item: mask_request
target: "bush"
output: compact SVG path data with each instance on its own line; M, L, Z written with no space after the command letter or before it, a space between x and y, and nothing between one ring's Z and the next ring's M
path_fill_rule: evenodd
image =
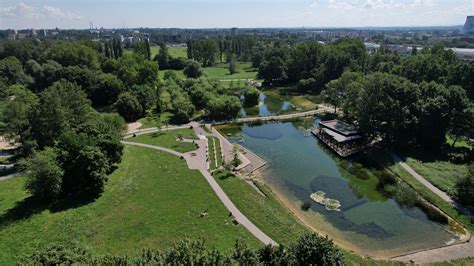
M42 200L52 200L58 198L61 192L62 180L64 173L57 160L57 152L51 148L46 148L45 150L35 153L33 156L26 160L26 167L28 170L28 179L26 183L26 189L34 196Z
M311 203L305 202L303 204L302 202L301 208L303 211L307 211L309 210L311 205L309 204Z
M344 257L340 251L328 237L322 237L317 235L313 233L309 234L310 233L302 235L297 241L296 244L292 245L290 249L294 259L293 263L299 265L344 265Z
M197 62L193 60L188 60L184 69L183 72L188 78L198 78L203 75L203 70L200 64L200 63Z
M53 246L49 247L44 250L38 250L34 252L30 255L20 258L17 265L69 265L77 263L80 264L88 262L91 256L83 249L79 247L72 246L72 247L63 246L59 245L60 246Z

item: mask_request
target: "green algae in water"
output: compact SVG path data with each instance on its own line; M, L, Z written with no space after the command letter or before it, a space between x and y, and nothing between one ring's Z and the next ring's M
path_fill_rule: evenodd
M326 193L322 191L318 191L316 192L311 194L310 197L312 199L316 202L320 204L325 206L326 210L331 211L340 211L341 204L340 203L338 200L329 198L326 198Z

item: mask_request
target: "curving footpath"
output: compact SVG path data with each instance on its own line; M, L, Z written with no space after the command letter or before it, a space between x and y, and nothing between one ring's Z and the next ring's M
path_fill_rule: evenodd
M453 260L468 257L474 257L474 241L468 241L468 242L422 251L417 252L392 258L394 260L406 262L414 262L417 264L426 264L436 262ZM446 193L435 186L430 182L420 175L412 168L407 164L398 156L392 152L388 152L394 161L394 162L398 164L418 181L442 199L447 202L456 206L458 210L463 212L472 218L472 214L465 208L461 206L457 206L455 201Z
M122 141L123 144L138 146L162 151L181 157L185 159L190 169L198 169L205 178L219 199L233 216L236 221L243 226L258 239L266 245L272 245L277 246L278 244L263 232L248 219L233 203L212 176L207 169L208 166L206 160L207 139L204 137L197 141L199 149L196 151L185 153L180 153L170 149L158 146L134 142ZM154 131L148 131L146 132L142 132L141 134L153 132ZM197 154L192 157L191 153ZM195 126L195 130L197 130Z

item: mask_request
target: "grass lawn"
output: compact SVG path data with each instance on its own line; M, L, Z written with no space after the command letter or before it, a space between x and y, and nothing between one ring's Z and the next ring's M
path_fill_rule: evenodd
M173 114L170 112L164 112L159 115L160 116L153 114L154 115L149 115L145 117L138 120L142 125L141 128L142 129L153 127L156 127L159 121L162 126L165 126L170 120Z
M118 254L138 254L145 248L166 249L178 240L187 237L194 239L202 237L208 246L226 251L233 247L236 239L242 238L253 247L259 247L260 243L243 227L233 225L227 211L199 172L188 169L185 162L177 157L163 152L139 147L126 146L122 163L116 171L109 177L109 181L102 196L92 203L60 210L51 210L27 200L28 196L23 187L25 179L21 177L3 181L0 186L0 265L14 265L17 256L31 253L33 250L54 244L76 243L99 254L107 253ZM208 209L208 216L200 218L200 214Z
M258 73L257 69L251 68L251 63L238 63L237 72L233 74L230 74L228 68L228 64L224 63L219 63L214 66L210 67L206 67L202 69L204 69L204 73L208 78L212 78L220 80L243 79L255 79Z
M318 105L310 100L306 97L301 95L302 96L291 96L290 101L292 104L296 106L296 108L304 110L310 110L317 109Z
M181 47L169 47L168 49L168 53L169 53L171 57L177 58L178 57L187 58L187 48ZM151 58L153 58L159 53L160 47L156 45L153 45L150 47L151 51Z
M277 242L285 244L289 244L293 242L302 234L307 231L306 227L302 225L294 215L282 205L268 187L257 181L256 182L267 197L260 195L256 190L239 178L233 177L222 179L220 175L216 173L215 178L225 192L238 208L258 227Z
M177 141L177 137L181 136L188 139L197 139L197 137L193 130L188 128L183 129L165 130L158 132L140 135L136 136L137 137L127 139L127 141L149 144L171 149L183 153L192 151L197 149L196 144L188 142Z
M459 138L456 142L454 146L456 148L465 148L472 149L471 145L470 144L469 140L468 140L464 138ZM446 141L448 145L452 146L454 139L451 135L447 134L446 137Z
M456 181L466 175L468 171L466 165L460 164L455 164L448 161L423 162L414 158L408 157L406 159L406 163L411 166L414 170L429 181L435 186L451 195L455 194L454 193L454 188Z

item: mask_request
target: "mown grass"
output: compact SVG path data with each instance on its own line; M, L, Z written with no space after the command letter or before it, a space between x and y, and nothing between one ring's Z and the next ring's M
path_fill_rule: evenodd
M257 75L257 69L251 68L251 63L238 63L237 72L231 75L228 69L228 64L224 63L219 63L214 66L210 67L206 67L203 69L205 75L209 78L220 80L244 79L255 79Z
M274 240L279 243L287 245L297 240L299 236L308 230L290 211L283 206L267 186L258 181L255 182L266 196L262 196L253 188L242 180L236 177L223 178L221 174L216 174L215 179L233 202L255 225Z
M455 192L454 188L456 181L468 174L467 165L459 164L455 164L451 162L447 161L443 161L425 162L418 160L414 158L408 157L405 162L414 169L418 173L429 181L435 186L453 196Z
M239 237L244 240L252 247L262 246L243 226L233 225L227 211L199 172L188 169L184 160L170 154L146 148L126 146L123 159L117 170L110 176L104 192L99 199L85 205L72 204L67 208L58 208L42 205L32 200L24 189L25 178L21 177L3 181L0 185L0 265L14 265L17 257L54 244L65 245L72 243L81 245L97 254L109 253L134 255L140 253L143 248L166 249L180 239L187 237L194 239L203 238L208 247L214 247L223 251L228 251ZM208 215L204 217L199 217L207 209Z
M167 148L183 153L192 151L197 149L197 144L189 142L184 142L177 139L181 137L188 139L198 139L195 133L192 129L186 128L183 129L164 130L157 132L146 134L141 135L127 139L127 141L147 144L154 145L162 147Z
M298 95L300 96L291 96L290 101L293 105L295 105L297 109L308 110L313 110L318 108L318 105L310 100L306 97L302 95Z
M176 58L178 57L187 58L187 48L183 47L169 47L168 50L169 55L172 57ZM154 58L159 52L161 47L153 45L150 47L151 51L151 58Z

